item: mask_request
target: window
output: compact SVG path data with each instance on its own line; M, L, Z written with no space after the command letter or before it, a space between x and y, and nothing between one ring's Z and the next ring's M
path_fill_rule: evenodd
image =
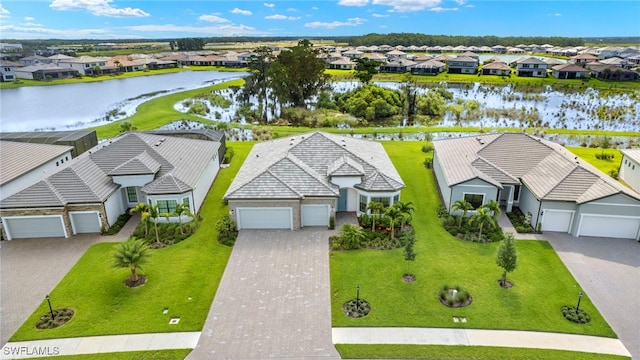
M128 187L126 188L128 200L129 203L137 203L138 201L137 192L135 187Z
M363 195L360 195L359 198L359 210L362 212L366 212L367 204L367 196Z
M468 202L472 205L474 209L476 209L483 205L484 195L485 194L478 194L466 193L468 194L464 194L464 200Z
M518 202L521 189L520 185L515 185L514 190L513 200Z
M59 166L59 161L56 161L56 166Z
M399 202L400 195L398 194L394 196L393 199L393 203Z
M390 198L388 197L372 197L371 199L372 203L373 201L381 203L386 207L388 207L390 204Z
M174 212L177 205L177 201L175 200L157 200L156 204L157 204L159 213L172 213Z

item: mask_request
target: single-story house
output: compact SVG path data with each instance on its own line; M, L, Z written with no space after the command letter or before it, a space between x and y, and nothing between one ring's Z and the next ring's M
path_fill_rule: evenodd
M574 236L592 236L618 238L640 239L640 194L624 186L579 158L560 145L525 133L497 133L434 141L433 170L444 206L451 212L453 202L465 199L476 208L494 199L509 212L518 206L523 213L531 215L531 225L537 229L569 233Z
M442 72L444 72L446 68L446 64L442 62L434 60L429 60L422 62L415 65L411 68L411 73L415 75L437 75Z
M506 63L502 62L493 62L482 66L482 75L495 75L506 76L511 74L511 68Z
M179 203L187 205L192 213L198 212L219 170L218 150L220 143L214 141L198 140L186 138L133 132L125 134L72 160L70 165L27 188L0 201L0 216L2 221L4 237L9 240L23 238L52 237L67 237L81 233L97 233L112 226L119 216L139 203L157 205L160 213L172 213ZM168 221L177 221L177 217L171 217Z
M565 63L567 64L552 66L552 75L559 79L570 79L589 78L589 70L575 64L571 63Z
M355 68L356 64L351 58L343 57L341 58L336 60L329 63L328 67L329 69L348 70L352 70Z
M62 79L75 77L79 75L79 71L68 67L63 67L53 64L39 64L35 65L30 65L15 69L16 78L35 80Z
M587 66L593 76L599 79L605 80L626 81L632 81L637 80L640 76L637 72L627 69L612 65L601 64L597 65L591 65L597 63L592 63Z
M380 65L380 72L399 73L404 73L410 71L413 66L416 65L416 62L410 60L402 59L400 60L394 60L389 62L385 64Z
M640 148L635 148L633 149L626 149L620 150L622 154L622 158L619 170L619 178L622 180L637 192L640 192Z
M388 206L400 200L400 191L405 186L391 161L380 143L320 132L313 132L256 144L253 148L224 196L228 203L231 219L236 222L238 229L296 229L309 226L328 226L334 213L343 211L365 213L369 202L376 201Z

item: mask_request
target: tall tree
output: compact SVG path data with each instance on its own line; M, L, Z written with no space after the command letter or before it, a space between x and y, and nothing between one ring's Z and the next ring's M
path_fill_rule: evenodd
M476 224L479 228L478 240L482 240L482 230L485 225L492 227L497 226L497 223L494 217L484 208L481 207L476 210L476 214L475 214L468 220L470 225Z
M130 239L118 245L113 255L114 259L114 267L121 268L129 268L131 272L130 281L134 282L138 280L138 275L137 271L141 269L141 266L147 262L151 254L149 248L142 240Z
M245 80L245 84L243 88L243 96L247 102L251 95L257 95L261 119L266 124L269 105L269 89L271 85L271 66L274 60L273 52L267 46L263 46L255 49L248 62L248 71L250 74Z
M287 51L282 51L277 57L272 66L273 72L273 88L274 92L281 104L287 104L297 107L306 107L306 101L317 94L325 88L329 78L324 72L325 68L325 63L319 56L319 50L313 48L313 44L307 40L300 40L298 44Z
M501 282L501 286L505 287L507 273L512 271L516 269L517 265L517 252L515 247L515 243L513 233L508 232L503 242L500 246L497 253L496 260L497 265L501 267L503 271Z
M379 68L381 64L379 61L373 60L366 58L359 58L354 60L356 63L354 75L358 80L364 84L368 84L372 80L373 76L379 73Z
M370 201L367 205L367 210L371 213L372 219L372 231L375 231L375 221L379 214L383 212L384 208L384 206L382 203L374 201Z
M454 211L462 211L462 215L460 215L458 223L458 226L461 226L462 219L466 217L468 211L473 210L473 205L465 200L464 199L460 199L456 201L451 205L451 209Z

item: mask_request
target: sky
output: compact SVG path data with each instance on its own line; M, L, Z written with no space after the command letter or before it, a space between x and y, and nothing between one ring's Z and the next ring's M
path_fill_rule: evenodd
M271 1L240 0L232 1L209 0L191 1L160 0L0 0L0 39L144 39L229 36L271 36L312 37L361 35L369 33L409 32L437 35L554 36L587 37L640 36L640 0L634 0L539 0L531 1L509 0L375 0Z

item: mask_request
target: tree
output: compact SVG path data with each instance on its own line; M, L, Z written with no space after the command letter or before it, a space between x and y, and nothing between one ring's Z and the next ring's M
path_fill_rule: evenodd
M469 225L477 224L479 228L479 232L478 239L480 240L482 237L482 231L484 226L487 225L491 227L497 226L497 223L494 217L490 215L488 211L485 208L481 207L476 210L476 214L473 215L469 220Z
M417 254L414 250L415 238L415 234L412 230L404 234L403 236L404 248L403 252L404 258L407 263L408 269L407 274L411 275L410 268L410 263L416 259Z
M179 51L196 51L204 49L205 41L199 38L184 38L182 39L178 39L176 42Z
M273 91L281 104L289 104L295 107L301 107L306 108L306 101L317 94L325 88L329 78L324 72L325 68L325 63L319 56L319 50L313 48L313 44L307 40L300 40L297 45L293 47L288 51L282 51L277 57L272 66L272 75L274 80L272 86Z
M129 213L132 215L139 212L141 215L141 222L144 226L145 230L145 236L148 236L148 224L150 216L149 211L148 212L149 207L147 204L143 203L138 203L135 207L130 209Z
M395 235L395 227L396 223L401 217L401 213L398 209L398 208L394 206L390 206L385 210L384 214L389 220L389 222L391 230L391 238L394 239Z
M131 239L121 243L117 246L113 255L114 259L114 267L121 268L129 268L131 272L130 281L134 282L138 281L138 276L137 271L141 269L141 265L145 264L151 255L149 248L142 240L136 239Z
M482 208L491 213L494 218L496 219L500 216L501 212L501 210L499 204L496 200L492 200L487 203L482 205Z
M394 207L397 207L401 214L402 215L400 219L401 221L401 229L403 229L405 224L406 223L410 223L412 219L412 214L414 210L415 212L415 207L412 202L404 202L398 201L393 204Z
M375 220L384 209L384 205L382 203L374 201L370 201L367 205L367 210L371 212L372 218L372 231L375 231Z
M379 66L382 64L378 61L365 58L359 58L355 60L356 64L355 69L354 76L364 84L368 84L371 80L379 71Z
M406 74L403 76L403 80L400 87L400 91L402 95L403 109L403 114L405 118L409 124L413 124L414 117L417 112L417 82L410 74Z
M269 88L271 85L271 66L274 60L273 52L266 46L256 48L253 52L253 55L249 58L248 65L248 71L250 74L245 80L245 84L243 88L243 95L246 101L248 101L251 95L257 94L261 117L263 122L267 121L269 93Z
M512 271L516 269L517 265L517 252L515 247L515 243L513 233L508 232L503 242L500 246L497 253L496 260L497 265L503 269L503 273L501 281L501 286L505 287L507 273Z
M158 218L160 215L158 208L158 205L149 205L148 208L147 212L149 213L149 217L154 220L153 221L155 232L156 242L160 244L159 237L157 223L158 222Z
M355 224L344 224L340 229L339 237L341 242L342 247L345 249L356 249L360 248L361 244L365 240L366 236L362 228Z
M185 215L189 216L193 218L194 216L190 211L189 206L182 203L178 203L180 204L177 204L173 214L174 215L178 217L178 220L181 234L184 234L183 229L181 215Z
M459 219L458 226L461 226L462 219L465 218L468 211L473 210L473 205L465 200L464 199L460 199L456 201L451 205L451 209L454 211L462 211L462 214Z
M129 121L124 121L120 123L120 133L123 133L135 130L137 130L137 128Z

